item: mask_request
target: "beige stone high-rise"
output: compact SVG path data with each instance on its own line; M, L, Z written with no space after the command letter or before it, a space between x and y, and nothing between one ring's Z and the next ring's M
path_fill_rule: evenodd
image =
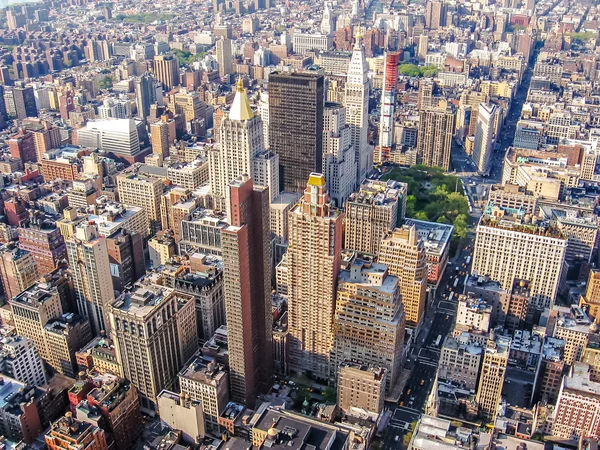
M190 359L197 347L195 302L193 296L176 292L170 288L152 283L151 279L147 278L130 292L124 293L108 307L113 340L118 362L125 377L139 389L141 410L151 414L156 414L156 397L165 388L172 388L176 376L186 362Z
M385 374L385 369L378 367L371 367L366 365L350 363L346 363L340 368L339 373L337 387L339 408L345 413L351 408L358 408L372 413L379 414L383 409L384 405L386 377Z
M348 199L345 205L346 210L345 223L345 248L372 254L378 254L381 241L387 232L395 228L399 219L403 219L406 208L407 184L394 181L378 181L370 180L362 184L358 192L352 194Z
M386 389L391 392L400 374L405 328L405 317L402 305L398 278L389 274L385 265L354 259L339 274L334 324L334 346L332 351L331 372L330 380L335 383L338 379L338 369L348 361L384 368L386 373Z
M399 278L400 290L405 313L407 325L418 327L423 316L426 298L427 276L426 254L423 242L419 239L416 227L403 225L386 235L381 242L378 262L387 265L389 269L389 273Z
M333 323L336 293L336 282L340 267L342 245L343 213L331 207L324 176L313 172L309 178L304 195L299 204L289 212L289 226L288 269L289 276L288 295L289 364L291 370L299 372L311 372L314 376L324 379L329 379L330 354L333 342Z
M67 249L68 257L73 276L76 304L79 314L89 320L95 335L103 331L108 331L107 320L105 313L105 307L114 300L114 293L106 238L100 236L97 225L84 222L75 227L75 235L67 240Z
M479 406L479 416L489 423L494 423L501 398L501 395L508 361L511 339L503 336L490 336L484 354L477 392L476 400Z
M134 165L129 168L117 176L117 187L120 201L124 204L143 208L147 215L150 227L149 232L152 235L161 229L160 199L163 192L164 181L162 179L148 176L138 173L138 166Z

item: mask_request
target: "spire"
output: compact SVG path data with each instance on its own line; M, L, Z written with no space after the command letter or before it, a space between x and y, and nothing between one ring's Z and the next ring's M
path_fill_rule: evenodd
M240 121L244 120L248 120L254 117L254 115L250 106L244 87L242 78L240 77L237 83L236 92L230 111L229 116L229 120L236 120Z

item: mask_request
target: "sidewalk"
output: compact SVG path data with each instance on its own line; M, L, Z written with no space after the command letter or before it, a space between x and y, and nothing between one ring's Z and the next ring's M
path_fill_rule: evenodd
M391 394L385 397L385 402L391 402L398 403L399 401L405 386L409 379L412 371L412 369L406 368L402 368L401 372L397 382Z

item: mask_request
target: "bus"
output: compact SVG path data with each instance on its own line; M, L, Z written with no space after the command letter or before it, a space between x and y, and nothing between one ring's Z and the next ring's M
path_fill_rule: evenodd
M437 337L434 345L437 347L440 345L441 340L442 336L441 335L437 335L439 336Z
M466 260L466 264L469 264L471 260L471 256L467 256Z
M457 286L459 281L458 276L455 280L453 287L454 286L455 289Z
M452 302L450 301L452 301L454 296L454 292L451 292L450 296L448 297L448 301Z

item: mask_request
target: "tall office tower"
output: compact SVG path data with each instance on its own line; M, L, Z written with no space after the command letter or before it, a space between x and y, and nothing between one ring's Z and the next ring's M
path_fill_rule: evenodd
M320 27L321 34L328 35L335 33L335 27L336 21L335 16L330 9L329 2L325 1L324 9L321 22Z
M360 186L359 191L351 195L345 205L346 210L345 225L345 243L344 248L375 255L379 254L380 243L387 232L395 229L404 217L405 211L408 185L394 181L379 181L369 180Z
M323 167L322 171L325 177L329 194L336 207L341 208L348 197L354 190L356 179L356 168L355 153L351 141L351 131L346 119L346 108L336 103L326 103L324 110L323 125Z
M170 142L169 141L169 124L165 121L161 120L151 124L150 127L151 136L152 153L162 156L163 158L169 155Z
M50 350L47 344L44 328L50 321L59 318L63 312L61 301L58 289L54 288L48 289L39 285L35 285L13 298L11 305L16 331L19 335L27 337L33 341L42 359L49 360L50 356Z
M16 296L39 280L40 276L36 262L30 253L12 245L7 246L9 247L0 250L0 279L6 299L10 303L12 298Z
M258 106L258 110L263 124L263 134L264 148L268 150L270 146L269 143L269 103L268 92L260 92L260 101Z
M254 187L250 177L242 177L231 181L228 195L231 213L230 222L231 226L222 230L221 235L223 254L225 305L228 334L228 344L231 394L233 400L252 406L256 399L257 394L268 391L272 378L272 333L270 235L268 191L263 187Z
M218 257L197 253L189 257L190 265L189 269L175 278L174 286L177 292L181 292L194 296L196 304L197 326L197 336L200 347L211 338L219 327L225 324L225 311L224 300L222 259Z
M424 35L419 36L418 40L417 53L418 58L420 61L424 61L428 52L428 35L426 34L422 34Z
M122 292L127 285L131 285L145 274L146 267L144 254L143 239L141 234L122 228L106 238L107 248L113 285L113 289Z
M531 218L522 211L488 205L477 226L473 257L472 273L489 276L493 280L498 281L503 289L508 290L512 289L515 279L529 280L532 299L531 303L538 308L548 308L554 303L562 278L567 241L563 233L551 223L535 218Z
M67 249L68 257L72 270L77 308L80 315L89 319L95 336L102 331L108 331L107 322L105 314L105 306L114 300L114 294L106 239L100 237L96 224L82 223L76 227L75 234L67 242Z
M495 332L491 332L484 352L482 366L480 373L479 382L477 390L476 401L479 407L479 415L489 423L495 423L497 412L501 399L502 388L503 388L511 342L510 338L503 336L495 336Z
M189 122L195 119L205 119L207 106L198 93L193 91L188 91L187 88L180 88L179 92L169 95L169 108L176 114L180 114L184 116L186 122Z
M216 57L218 64L220 78L230 75L233 71L232 40L225 38L217 40L216 45Z
M380 160L376 162L387 161L394 141L394 114L396 94L396 89L398 74L398 65L400 57L400 53L387 51L385 55L383 89L382 88L381 113L379 134Z
M475 140L472 157L473 161L477 167L479 173L484 174L489 174L493 152L494 140L494 124L496 120L496 115L498 111L496 105L492 104L481 103L479 106L475 134Z
M441 101L438 108L419 111L418 139L417 140L417 158L420 163L429 167L440 167L447 171L450 166L450 159L452 140L454 129L455 114L451 107L447 105L445 101Z
M35 100L34 90L32 86L26 86L22 84L19 86L5 87L5 95L7 110L19 120L23 120L29 117L37 117L38 113Z
M323 174L311 173L303 197L289 214L288 279L288 297L289 365L291 370L299 372L309 371L318 378L329 379L330 355L333 343L333 322L335 307L337 277L340 269L344 214L332 207L326 187L326 182Z
M213 358L209 359L197 353L190 361L189 360L179 374L179 382L181 393L189 395L192 400L201 401L204 412L205 429L214 432L220 432L219 418L226 408L229 401L229 373L224 366L216 363Z
M26 124L33 135L38 161L42 161L44 153L52 149L58 148L62 142L60 128L54 126L49 122L44 120Z
M369 90L368 69L368 65L366 61L364 47L362 44L360 35L358 34L348 69L348 75L346 80L344 102L347 110L346 121L350 127L351 137L351 143L354 149L357 172L355 185L359 185L366 176L372 163L372 157L371 148L368 142L368 111L370 88Z
M48 358L46 362L56 373L60 373L72 378L75 378L78 371L76 362L75 353L87 344L92 338L90 323L86 318L70 313L66 313L61 318L50 321L43 329L46 344L48 351Z
M45 435L45 442L49 450L66 450L76 448L88 450L108 450L109 448L107 444L105 432L97 426L87 422L74 419L70 411L61 418L52 424Z
M156 178L139 174L136 168L132 166L131 170L126 170L117 176L117 188L121 203L139 207L145 209L149 222L149 234L152 235L161 229L160 199L163 192L164 181L160 178Z
M178 372L191 357L197 347L195 302L191 296L175 292L170 288L153 284L148 280L144 280L131 291L124 293L108 306L112 335L118 361L125 377L139 389L142 412L156 413L156 397L161 390L171 388Z
M346 265L339 275L335 310L334 329L334 341L331 365L331 381L335 383L340 366L346 361L351 361L386 368L386 390L391 393L400 374L405 330L405 318L400 291L400 281L398 277L390 275L385 265L372 263L358 259L354 259Z
M441 1L429 1L426 6L426 12L425 17L426 27L431 30L440 28L445 25L446 13L447 8L445 4Z
M169 54L164 54L162 55L156 55L153 62L154 70L154 74L157 80L162 84L163 88L168 91L179 85L180 80L179 73L179 62L176 56Z
M209 153L209 173L212 192L216 198L224 200L228 193L228 184L242 175L253 176L253 160L263 148L262 125L260 117L254 115L244 89L241 78L238 82L235 97L228 116L223 119L219 129L221 149Z
M302 192L311 173L322 170L323 149L322 147L323 129L324 83L324 76L311 73L292 73L274 72L269 75L269 141L270 149L280 156L280 190L288 192Z
M158 101L162 104L162 89L150 72L147 72L140 77L135 79L135 91L137 107L137 117L145 119L150 115L150 107ZM160 97L157 93L157 90L160 91Z
M398 277L400 281L400 291L408 325L418 328L423 316L426 297L427 275L426 255L423 242L419 237L416 227L404 225L387 234L380 243L378 262L388 266L390 274Z

